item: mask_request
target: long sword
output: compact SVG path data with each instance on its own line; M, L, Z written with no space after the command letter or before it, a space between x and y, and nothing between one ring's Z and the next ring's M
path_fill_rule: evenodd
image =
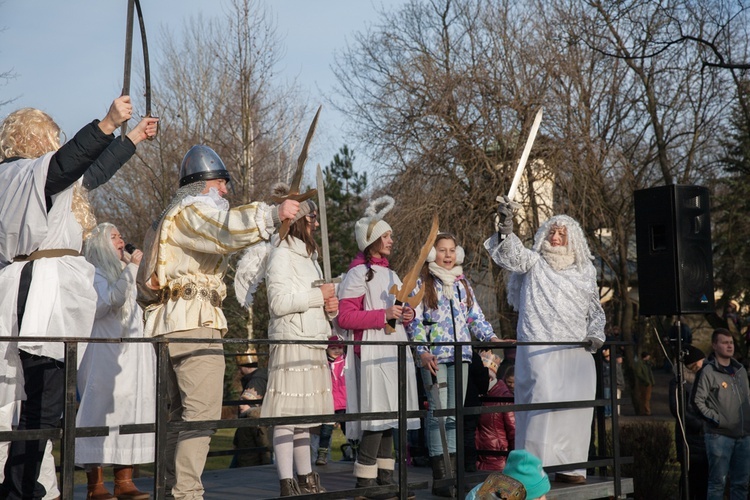
M515 173L510 189L508 190L507 197L511 202L513 202L526 164L536 136L539 128L543 113L543 108L540 108L536 115L533 123L524 149ZM499 195L496 199L498 202L503 200Z
M340 278L332 279L332 274L331 270L327 220L326 206L325 189L323 173L318 163L316 173L316 185L318 197L318 220L320 224L323 267L323 280L317 280L313 282L313 288L328 283L336 283L341 281Z

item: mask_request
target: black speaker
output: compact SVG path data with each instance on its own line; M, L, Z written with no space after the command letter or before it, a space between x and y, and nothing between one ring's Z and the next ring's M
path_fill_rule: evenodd
M638 286L641 315L670 315L688 313L709 313L714 311L714 298L709 193L706 187L688 185L670 185L634 191L636 233Z

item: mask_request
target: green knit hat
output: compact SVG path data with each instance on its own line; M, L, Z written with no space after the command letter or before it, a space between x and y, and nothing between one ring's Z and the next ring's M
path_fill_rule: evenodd
M527 499L535 499L541 497L551 490L550 482L547 475L543 469L542 463L539 458L525 450L513 450L509 453L506 465L503 473L515 479L523 484L527 492Z

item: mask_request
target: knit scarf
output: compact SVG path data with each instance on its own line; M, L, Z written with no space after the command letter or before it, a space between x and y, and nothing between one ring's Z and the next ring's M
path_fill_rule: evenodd
M444 268L431 261L428 265L429 271L443 283L443 294L448 300L452 300L454 296L454 288L453 286L456 279L460 279L463 275L462 266L457 265L450 269Z
M350 270L355 267L359 265L367 264L367 260L363 252L358 252L358 253L350 264L349 267ZM384 267L389 267L389 263L386 257L382 257L378 258L374 257L370 261L370 265L376 265Z
M560 271L572 266L575 262L575 255L569 245L565 246L553 246L547 241L543 241L541 247L541 254L550 266L556 271Z

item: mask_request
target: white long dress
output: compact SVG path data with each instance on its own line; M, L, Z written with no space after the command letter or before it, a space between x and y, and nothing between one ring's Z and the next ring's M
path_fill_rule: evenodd
M119 434L118 425L149 423L155 422L155 351L150 343L93 343L87 345L78 369L78 389L81 399L76 419L76 427L101 426L110 426L109 436L76 438L75 459L76 464L120 464L127 465L154 462L154 437L152 433L130 434ZM135 279L138 266L129 263L125 268L117 281L110 285L100 271L96 272L94 284L98 297L95 320L92 334L92 338L143 338L142 311L136 302Z
M398 410L398 389L399 385L398 362L398 349L391 345L362 345L359 361L359 374L356 373L355 357L353 353L348 356L345 375L347 391L347 413L389 412ZM366 265L358 265L349 270L339 288L338 299L347 299L365 296L363 306L366 311L386 309L394 304L395 297L388 292L392 285L402 286L397 274L388 268L376 265L372 266L374 273L371 281L365 282ZM398 427L398 419L376 419L347 424L347 437L351 439L361 439L360 431L381 431ZM418 409L415 368L411 349L406 348L406 389L407 411L413 411ZM408 338L402 324L398 322L394 333L387 335L383 328L363 330L362 341L375 341L406 342ZM416 429L420 427L419 419L407 419L407 429Z
M33 262L11 262L14 257L23 254L27 255L36 250L65 249L81 252L82 230L71 210L74 185L52 197L53 207L47 212L44 191L49 162L53 152L34 160L20 160L0 165L0 289L0 336L40 337L89 336L93 322L96 297L93 287L94 267L82 257L70 256L40 259ZM62 361L64 357L64 344L19 339L19 344L0 342L0 363L5 367L0 372L0 406L25 398L22 369L18 355L18 348L35 355L41 355ZM19 282L22 269L27 265L33 265L33 276L28 292L26 311L20 333L16 313Z
M558 271L554 270L540 254L525 247L515 235L511 234L499 244L495 235L484 243L496 265L523 275L518 312L517 340L523 342L583 342L587 336L595 336L604 341L605 316L599 301L599 296L594 274L579 272L575 266ZM518 346L515 367L515 403L522 404L590 400L595 399L596 375L593 356L582 347L560 346ZM516 412L516 448L526 450L539 457L545 466L550 466L587 461L593 413L592 408L557 410L541 410ZM568 472L585 476L585 468Z

